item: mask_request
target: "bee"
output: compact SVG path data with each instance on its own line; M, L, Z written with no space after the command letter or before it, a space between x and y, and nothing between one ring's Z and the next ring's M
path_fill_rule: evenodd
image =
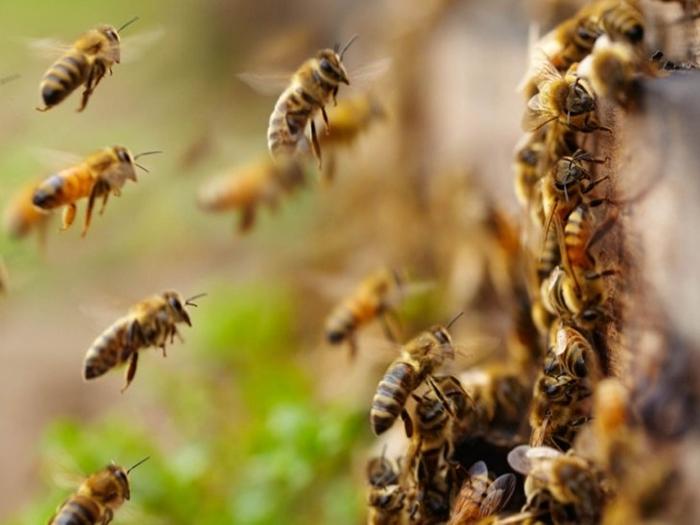
M592 50L596 41L603 31L600 25L588 15L587 10L583 10L572 17L566 19L541 39L536 48L549 58L554 66L561 71L567 71L570 66L583 60Z
M643 14L639 6L638 0L600 0L589 7L592 11L591 16L596 19L602 31L614 41L622 40L632 45L638 45L642 43L645 33L645 22Z
M368 500L369 506L368 525L398 525L400 522L406 494L398 483L399 479L398 467L382 455L378 458L372 458L367 465L367 478L370 485L370 490Z
M32 201L34 193L40 183L33 182L21 188L10 200L4 215L4 227L8 235L16 239L22 238L28 235L32 230L36 230L40 241L40 245L44 246L45 234L50 216L48 212L34 205Z
M375 435L379 435L389 429L397 418L404 412L404 408L409 396L433 371L441 366L445 360L454 358L455 353L448 330L451 325L460 316L456 316L447 326L434 326L415 337L403 345L401 349L401 355L389 365L383 377L379 383L371 404L370 417L371 426Z
M350 348L351 356L355 355L357 351L356 333L361 327L378 318L381 322L387 336L391 341L396 341L396 332L390 323L388 316L394 314L394 308L401 295L403 281L399 272L383 269L373 273L363 280L353 293L334 308L326 320L325 327L326 339L330 344L337 345L346 341Z
M85 33L74 42L71 48L46 71L40 85L40 93L45 107L36 109L44 112L59 104L80 86L85 85L78 111L83 112L94 90L107 72L112 73L113 64L119 64L121 58L119 33L139 19L135 17L117 29L110 25L101 25Z
M168 338L172 344L176 335L181 338L176 326L179 322L191 326L191 320L184 306L197 306L192 301L204 295L199 294L184 301L177 292L167 291L147 298L133 306L127 315L117 320L94 341L86 354L83 369L84 380L90 380L102 375L115 366L128 362L125 384L121 391L124 392L135 376L139 351L149 347L160 347L165 358Z
M332 127L327 128L327 132L320 137L320 146L329 153L323 168L323 176L325 181L329 182L334 179L335 171L335 159L334 150L343 145L348 146L355 142L359 136L377 121L385 118L386 114L383 107L375 97L369 94L349 99L341 100L338 105L330 109L328 113L328 121L333 123Z
M509 501L515 489L516 483L515 475L510 473L502 475L492 481L489 477L488 469L486 463L482 461L478 461L471 466L467 472L467 476L455 500L448 525L467 525L481 523L482 519L493 515L500 511Z
M550 123L575 131L586 132L592 132L598 130L611 131L599 123L596 116L597 104L595 96L586 83L577 73L575 64L564 74L560 73L548 60L544 60L535 76L538 92L529 100L526 112L523 119L523 128L527 131L536 131Z
M244 233L250 230L254 225L258 206L264 204L274 209L278 206L279 198L284 194L293 193L297 188L304 185L305 177L302 165L293 159L277 162L273 162L270 158L266 157L241 167L237 168L227 175L214 179L203 186L199 193L199 206L205 210L217 212L233 209L240 209L239 232Z
M579 75L589 81L594 93L599 97L611 98L625 108L629 100L635 86L639 63L635 49L629 44L625 42L613 42L606 36L602 36L596 43L592 53L582 61L579 67Z
M51 210L64 206L62 230L70 227L74 221L77 211L76 201L84 198L88 199L84 225L81 236L85 236L89 228L95 201L99 198L103 198L100 213L103 213L110 195L120 196L122 188L128 179L137 182L135 167L148 171L136 161L139 157L160 152L152 151L133 156L126 147L115 146L96 151L82 162L59 172L46 179L35 189L32 199L33 205L43 210Z
M523 141L516 148L514 165L515 177L515 190L518 200L522 207L526 208L530 208L534 202L538 202L537 195L537 183L543 176L541 168L542 160L545 154L545 146L543 134L539 132L525 136Z
M82 524L87 525L110 524L117 509L130 499L130 486L128 476L131 471L150 458L146 457L128 469L112 464L88 477L80 486L75 494L73 495L61 505L53 517L49 520L48 525L65 525Z
M598 355L591 344L580 331L570 326L561 326L556 332L556 345L553 352L561 366L560 374L565 374L578 380L586 379L593 387L603 378L603 372ZM544 373L548 373L546 367Z
M355 36L342 48L324 49L319 51L315 57L308 60L295 72L288 87L279 97L270 117L267 136L270 153L275 160L283 156L294 156L302 143L307 143L306 128L310 123L312 147L321 167L321 151L314 119L319 109L328 127L328 117L324 108L331 100L335 101L341 82L349 86L349 79L343 63L344 54L355 40Z

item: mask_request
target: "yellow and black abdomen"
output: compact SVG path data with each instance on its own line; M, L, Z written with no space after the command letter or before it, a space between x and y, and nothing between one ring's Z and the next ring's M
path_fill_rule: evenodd
M92 525L97 524L101 517L101 511L98 505L88 498L80 495L77 495L72 497L63 504L57 513L52 519L49 525Z
M334 344L340 343L353 333L358 327L366 323L379 313L376 304L363 295L349 298L333 310L326 323L326 337L329 343Z
M128 340L128 333L131 319L128 318L117 321L100 335L92 344L85 357L83 369L83 375L86 380L92 379L102 375L119 364L126 362L133 352L138 350Z
M73 203L79 199L90 195L95 180L91 172L83 165L64 170L48 178L39 185L33 194L32 201L35 206L47 210Z
M398 359L391 364L378 386L372 402L370 414L370 419L373 432L379 435L388 430L401 413L411 392L415 389L419 382L418 371L411 363Z
M90 67L88 57L82 52L75 50L71 50L54 63L47 71L42 80L40 88L42 98L47 108L57 105L61 102L77 88L86 81Z
M294 155L301 141L305 139L305 130L315 108L314 101L305 92L302 86L294 84L286 90L280 96L271 115L268 128L268 147L274 159L282 154Z

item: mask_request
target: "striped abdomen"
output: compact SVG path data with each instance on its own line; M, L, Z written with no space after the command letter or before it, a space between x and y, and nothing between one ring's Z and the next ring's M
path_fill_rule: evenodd
M370 414L370 419L373 432L378 435L388 430L401 413L410 394L418 385L420 380L417 370L413 365L400 359L391 364L379 384L373 399Z
M553 225L550 225L539 260L537 266L538 272L540 279L544 279L548 275L549 275L559 262L560 258L560 253L557 230Z
M79 199L88 197L92 190L95 180L89 169L84 164L66 169L50 177L44 181L38 186L33 195L32 201L34 205L47 210L75 202Z
M290 87L281 94L270 117L268 129L268 147L273 157L281 155L294 155L301 141L305 139L305 130L308 123L313 114L319 107L312 97L306 94L302 86L294 82Z
M202 188L199 195L199 203L205 209L211 211L219 211L254 205L266 195L272 193L271 183L268 168L256 164L247 169L213 180Z
M126 362L132 352L138 350L137 348L131 348L127 339L131 318L126 317L118 320L97 338L92 344L85 357L83 374L85 379L88 380L102 375L112 368L119 364Z
M47 71L42 80L40 88L42 99L47 107L55 106L61 102L77 88L86 81L90 67L87 56L82 52L75 50L71 50L55 62Z
M326 335L327 339L330 343L335 344L342 342L356 330L360 326L368 322L379 314L379 304L375 301L371 300L366 294L352 296L333 310L326 323Z
M48 525L96 525L101 518L101 511L98 505L87 497L79 495L75 495L65 502Z

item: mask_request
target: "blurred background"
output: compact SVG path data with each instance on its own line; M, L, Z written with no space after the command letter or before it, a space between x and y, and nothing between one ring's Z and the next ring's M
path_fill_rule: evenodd
M364 516L363 463L373 443L368 422L369 403L378 377L392 356L371 343L383 336L375 326L360 341L360 358L351 363L346 352L323 343L323 322L331 307L369 272L382 265L396 266L433 285L404 304L400 314L406 333L449 318L466 304L478 304L456 328L457 338L502 337L507 320L497 293L483 294L484 285L499 290L497 277L488 278L490 249L484 235L488 202L517 214L510 167L513 149L519 137L523 99L515 90L526 64L529 20L536 15L546 30L550 13L571 11L567 2L376 0L209 0L96 2L72 0L57 2L26 1L1 3L0 76L22 75L0 88L0 206L5 207L22 187L62 168L59 151L81 156L117 143L134 151L163 150L165 154L142 159L151 172L128 184L81 240L82 204L74 228L59 233L60 216L51 217L43 250L34 234L18 241L0 235L0 252L9 271L9 294L0 299L0 466L0 522L13 525L44 523L76 485L70 478L93 472L112 460L127 467L147 455L152 459L132 474L132 501L117 513L114 523L191 524L360 523ZM360 34L346 58L349 71L390 57L389 72L361 87L340 90L339 100L371 90L388 115L337 155L338 171L333 184L322 184L310 165L305 189L283 199L277 212L262 208L252 233L239 235L234 214L207 215L196 207L197 189L210 177L266 155L266 125L276 98L254 92L236 76L243 72L289 72L320 49ZM143 297L171 288L186 296L207 292L191 315L193 325L162 359L159 352L144 352L135 382L122 396L122 374L115 371L87 384L80 379L83 356L94 338ZM123 33L123 61L98 87L84 113L76 113L78 93L47 113L39 113L39 81L53 59L35 55L33 40L51 38L69 42L100 22L118 26L138 14L140 20Z

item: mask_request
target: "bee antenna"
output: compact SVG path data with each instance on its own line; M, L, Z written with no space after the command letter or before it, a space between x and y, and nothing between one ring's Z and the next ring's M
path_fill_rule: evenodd
M22 75L16 74L0 78L0 85L4 84L11 81L18 79Z
M198 305L192 302L192 301L197 299L209 295L206 293L200 293L189 298L185 300L185 305L197 307Z
M338 42L336 42L333 47L333 51L337 54L340 48L340 43Z
M140 153L134 156L134 159L138 159L139 157L156 154L160 154L164 152L159 150L158 150L154 150L152 151L148 151Z
M148 169L138 163L134 162L134 165L141 169L147 173L150 173Z
M449 329L464 313L464 311L460 311L457 315L452 318L446 326L445 328L449 330Z
M341 50L339 55L341 60L342 60L344 55L347 50L351 45L357 39L359 35L355 33L350 39Z
M124 30L125 28L139 20L139 16L135 16L120 27L117 31L118 33Z
M150 456L148 456L146 457L135 464L127 470L127 474L128 474L137 467L145 462L149 459L150 459Z

